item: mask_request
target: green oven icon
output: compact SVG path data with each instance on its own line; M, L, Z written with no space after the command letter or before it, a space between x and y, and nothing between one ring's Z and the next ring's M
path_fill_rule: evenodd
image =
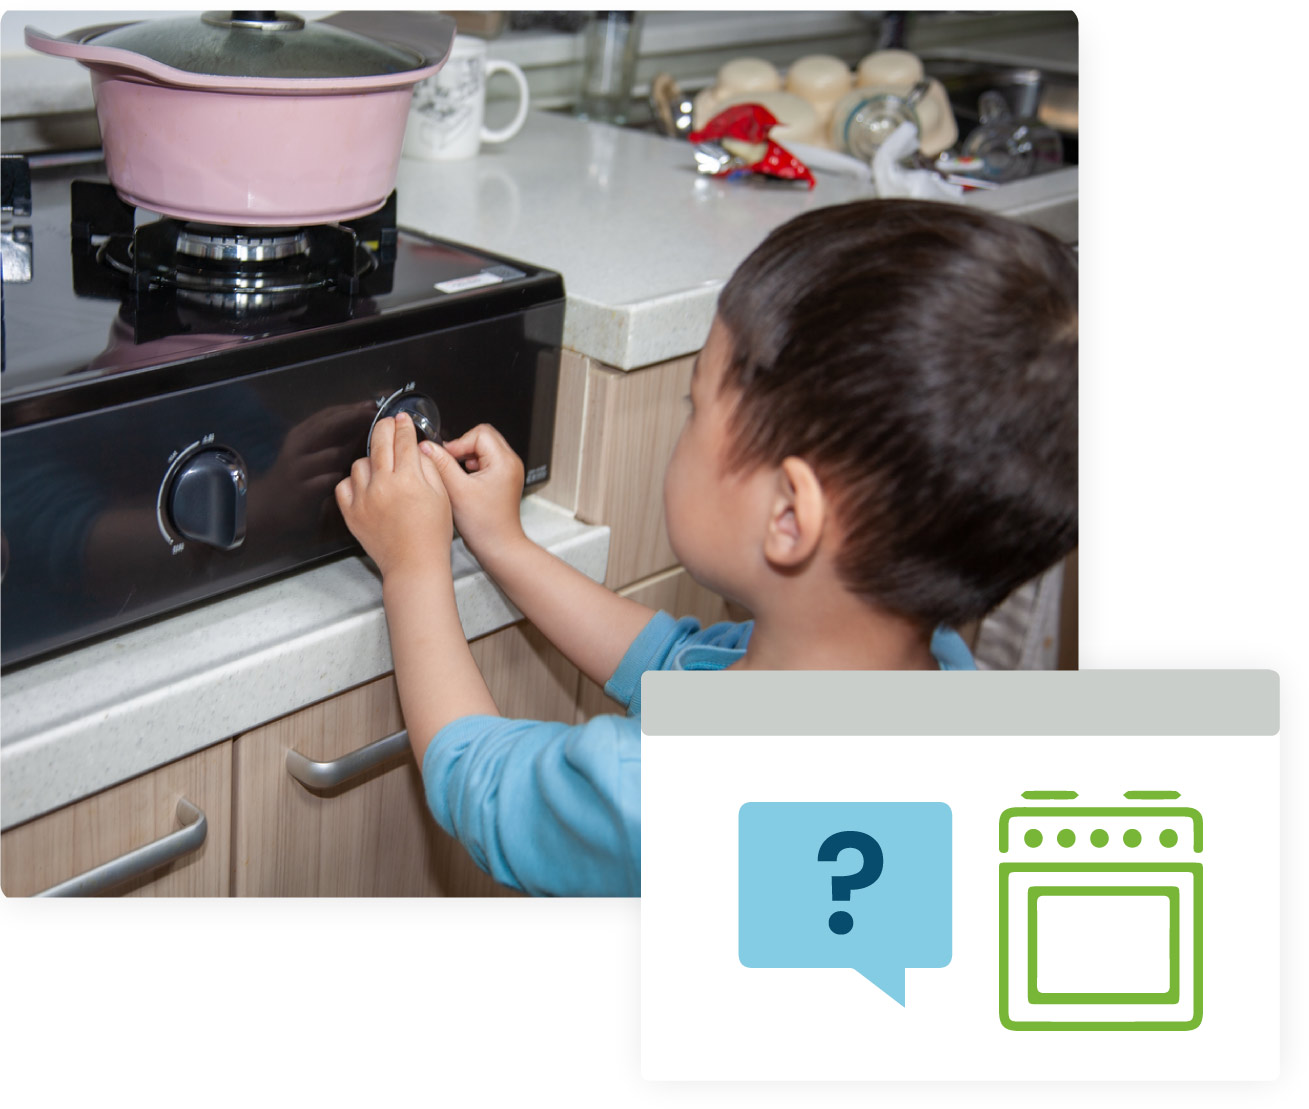
M1198 810L1179 805L1176 791L1134 790L1122 794L1129 805L1079 806L1073 791L1027 791L1021 795L1029 804L1005 809L999 821L999 851L1007 858L999 865L999 1014L1004 1027L1018 1031L1097 1030L1185 1030L1197 1027L1202 1020L1202 873L1203 823Z

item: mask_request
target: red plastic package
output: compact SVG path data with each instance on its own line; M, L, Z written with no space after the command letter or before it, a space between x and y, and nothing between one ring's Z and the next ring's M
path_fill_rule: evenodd
M747 103L729 107L709 120L701 130L692 132L688 137L692 143L718 140L726 136L752 143L766 142L770 131L778 122L775 116L760 104Z
M747 172L788 180L803 180L811 190L816 182L807 166L768 135L778 122L775 116L760 104L747 103L730 107L709 120L703 129L692 132L688 137L693 144L718 143L735 156L734 162L725 166L714 175L725 176ZM747 157L743 143L754 147Z

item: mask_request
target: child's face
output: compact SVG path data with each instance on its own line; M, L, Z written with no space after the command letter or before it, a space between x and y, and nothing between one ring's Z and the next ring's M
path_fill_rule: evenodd
M730 334L716 316L706 344L698 358L690 387L690 410L669 463L664 484L665 517L670 541L679 560L698 582L729 598L741 601L760 551L761 522L766 519L773 482L765 468L757 467L728 472L727 460L732 441L729 427L730 417L737 395L735 389L719 390L732 350Z

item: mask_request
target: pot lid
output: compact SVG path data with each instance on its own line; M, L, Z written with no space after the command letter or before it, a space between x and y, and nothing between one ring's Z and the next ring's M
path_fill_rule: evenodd
M226 77L289 78L355 78L402 73L422 67L427 62L422 54L323 22L307 22L292 13L272 11L247 12L207 12L200 16L188 16L118 25L82 41L129 51L185 72Z

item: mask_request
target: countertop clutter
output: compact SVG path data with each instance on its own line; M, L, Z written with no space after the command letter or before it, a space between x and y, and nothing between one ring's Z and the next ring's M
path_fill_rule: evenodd
M626 371L695 352L708 333L720 289L735 268L773 227L806 210L870 196L867 185L852 177L816 170L818 184L813 190L782 183L751 184L704 177L696 171L690 145L640 131L580 121L552 112L531 112L522 131L507 144L483 147L477 158L453 163L402 159L397 186L401 224L561 271L567 291L564 346ZM1078 168L1071 167L989 191L972 193L963 202L1025 218L1069 241L1076 238Z
M861 181L820 170L814 190L712 179L697 174L689 145L646 133L534 110L518 137L466 161L441 163L402 159L397 185L400 225L556 270L563 274L567 297L563 346L615 369L632 370L699 351L709 329L719 291L733 270L772 228L803 211L868 195ZM8 673L3 678L4 728L0 743L0 818L5 829L391 670L379 579L361 558L344 558L300 572ZM1032 221L1071 242L1077 238L1077 168L1073 167L966 197L965 202ZM610 529L580 523L568 512L535 496L523 504L523 520L530 536L596 580L604 580ZM457 541L456 588L465 629L471 639L520 618Z

